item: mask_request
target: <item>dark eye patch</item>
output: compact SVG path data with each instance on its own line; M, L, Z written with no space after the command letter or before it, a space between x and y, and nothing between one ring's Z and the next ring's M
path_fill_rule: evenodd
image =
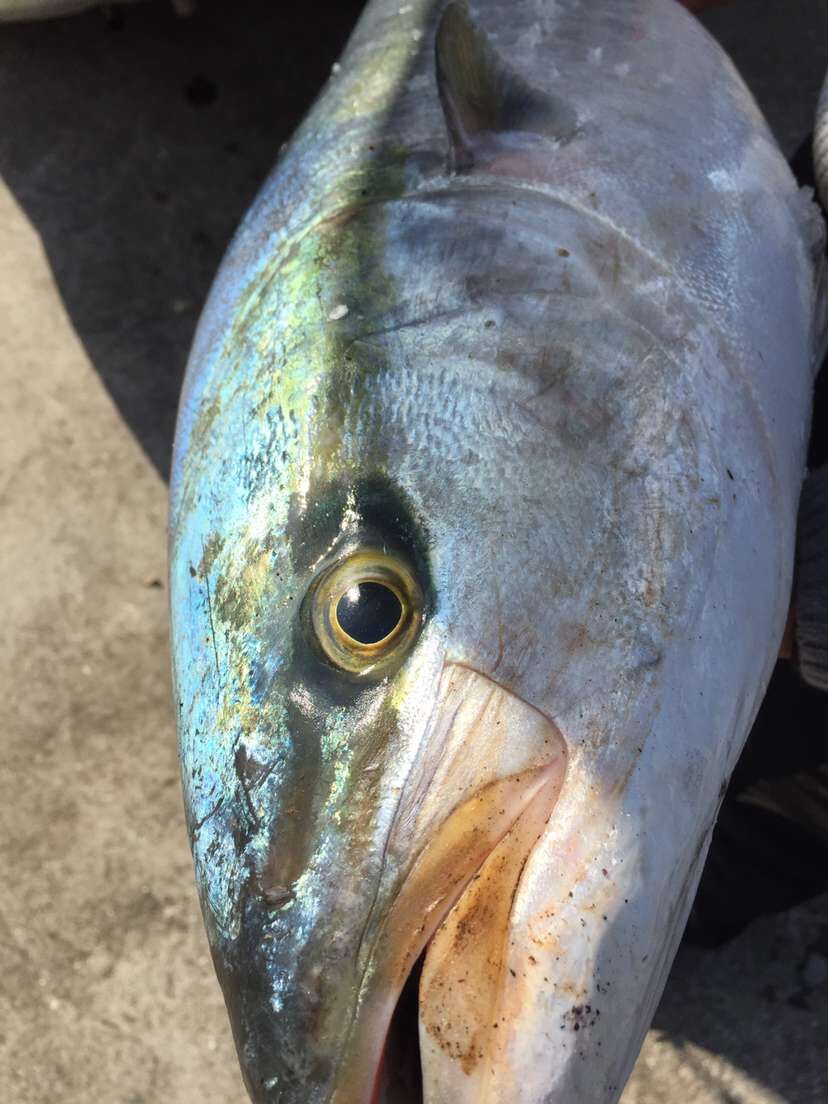
M380 582L366 581L351 586L339 599L336 609L336 617L342 631L355 641L364 645L371 645L386 639L399 624L403 611L401 601L392 589Z

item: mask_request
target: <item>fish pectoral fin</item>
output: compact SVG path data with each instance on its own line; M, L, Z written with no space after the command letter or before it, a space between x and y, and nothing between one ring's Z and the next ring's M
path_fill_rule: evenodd
M452 1L444 10L436 35L436 73L438 89L450 139L452 167L458 171L469 170L475 163L476 148L483 142L490 143L498 134L534 134L562 142L571 138L577 130L576 112L561 99L533 86L508 66L492 45L487 35L472 19L465 4Z
M806 683L828 691L828 464L809 473L802 487L798 522L795 609L795 627L797 658L800 672Z

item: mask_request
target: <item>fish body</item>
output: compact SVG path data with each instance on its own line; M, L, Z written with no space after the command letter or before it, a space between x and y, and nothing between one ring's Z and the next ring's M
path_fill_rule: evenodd
M661 991L690 905L725 785L765 690L787 614L816 355L821 228L734 67L700 25L672 0L483 0L470 6L372 0L328 84L249 211L223 263L199 326L181 399L172 484L170 564L174 671L185 803L204 918L252 1100L296 1104L428 1103L565 1104L618 1100ZM418 961L421 1088L395 1068L400 1029L389 1026L402 988Z

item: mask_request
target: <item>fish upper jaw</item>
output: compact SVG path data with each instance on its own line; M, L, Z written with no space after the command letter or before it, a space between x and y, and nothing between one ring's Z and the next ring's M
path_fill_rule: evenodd
M339 888L310 922L289 925L290 906L282 910L282 922L269 919L281 909L265 902L252 878L238 937L214 948L217 969L224 989L248 1092L258 1104L372 1104L379 1099L382 1060L389 1026L404 985L414 965L445 918L483 872L507 900L514 891L521 868L555 806L566 773L567 751L557 727L547 716L483 674L454 662L443 667L433 709L416 755L401 788L397 809L381 847L383 857L366 878L349 869L304 871L302 888L290 901L300 901L316 879ZM492 915L487 938L493 956L508 933L508 908Z

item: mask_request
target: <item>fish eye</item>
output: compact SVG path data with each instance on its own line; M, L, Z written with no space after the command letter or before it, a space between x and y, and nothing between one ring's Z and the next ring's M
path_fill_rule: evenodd
M369 580L352 584L338 600L335 612L336 622L344 638L359 645L370 646L379 644L393 633L399 625L403 612L403 605L397 593L385 583Z
M378 549L363 549L353 553L321 574L308 591L309 619L313 637L330 663L350 673L377 676L406 655L416 639L423 618L423 595L414 570L401 556Z

